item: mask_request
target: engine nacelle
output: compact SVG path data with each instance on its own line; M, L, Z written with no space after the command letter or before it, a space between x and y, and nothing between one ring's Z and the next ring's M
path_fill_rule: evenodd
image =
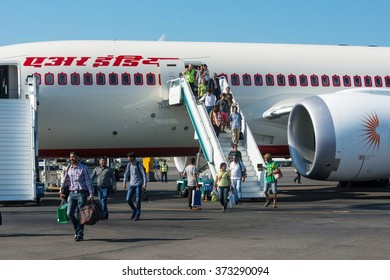
M349 90L336 93L316 96L304 99L296 104L290 114L288 124L288 141L290 153L295 167L301 174L311 179L337 181L364 181L384 179L390 177L390 131L389 127L390 117L390 91L378 91L367 89Z

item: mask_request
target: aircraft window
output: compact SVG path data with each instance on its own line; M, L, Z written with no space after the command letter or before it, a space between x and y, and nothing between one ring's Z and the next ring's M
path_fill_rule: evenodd
M66 85L67 83L67 75L64 73L59 73L58 76L58 84L61 85Z
M53 85L54 83L54 74L52 73L46 73L45 76L45 84L48 85Z
M265 78L266 80L266 85L269 86L274 86L274 76L271 74L267 74Z
M301 75L299 76L300 86L304 86L304 87L308 86L308 79L306 75Z
M92 85L93 83L93 77L91 73L86 73L83 75L84 85Z
M385 79L385 85L386 87L390 87L390 76L387 76L383 79Z
M227 74L223 73L222 73L217 76L221 77L224 77L226 82L228 82L228 78Z
M37 73L32 74L36 77L37 77L38 86L39 85L41 85L41 74L36 72Z
M372 87L372 81L371 77L366 75L364 78L364 83L366 87Z
M311 84L311 85L315 87L319 86L319 80L317 75L312 75L310 76Z
M354 85L357 87L361 87L362 85L361 77L356 75L355 77L354 75Z
M295 75L291 74L288 76L289 85L292 86L297 86L297 80Z
M223 73L218 75L220 77L224 77L226 82L229 82L229 80L227 76L227 74Z
M286 84L285 76L281 74L277 75L277 82L278 86L285 86Z
M109 76L109 84L112 85L118 85L118 75L115 73L110 73Z
M131 78L129 73L124 73L121 75L122 81L122 85L130 85L131 83Z
M143 85L143 77L141 73L135 73L134 76L134 81L135 85Z
M100 72L101 73L97 73L96 76L96 81L97 85L105 85L106 83L105 78L105 74Z
M238 86L240 85L240 81L239 76L238 74L232 74L231 77L231 85L234 86Z
M263 80L262 75L258 74L257 73L254 77L254 81L256 86L262 86L263 84Z
M350 76L346 75L344 75L343 78L343 83L345 87L350 87L351 85L351 80Z
M246 86L251 86L251 76L248 74L244 74L243 77L243 85Z
M152 73L148 73L146 76L148 86L149 85L155 85L156 83L155 74Z
M80 83L80 75L77 73L71 73L71 84L74 85L79 85Z
M382 82L382 78L379 76L375 76L374 78L375 86L377 87L381 87L383 86Z
M327 75L323 75L321 76L322 84L325 88L326 87L330 85L330 83L329 76Z
M340 77L337 75L333 75L332 78L333 86L338 87L342 86L341 85Z

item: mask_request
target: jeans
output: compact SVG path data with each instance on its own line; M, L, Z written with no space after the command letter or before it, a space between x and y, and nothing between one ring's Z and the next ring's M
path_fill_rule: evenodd
M82 208L86 205L87 197L87 193L85 192L78 193L72 192L70 192L68 199L68 209L67 214L68 218L72 221L74 229L75 229L75 235L82 237L84 236L84 225L80 223L80 213Z
M231 179L231 181L233 192L235 195L236 201L234 202L237 202L241 200L242 194L241 188L242 180L241 178L237 179Z
M128 189L126 199L127 202L133 211L133 212L136 216L140 216L141 208L142 192L141 185L132 185L134 186L129 186ZM135 198L136 206L134 206L133 199L134 194L135 194Z
M218 187L219 191L218 189L219 200L221 204L224 208L226 211L227 206L229 187L227 186L223 187Z
M192 202L193 190L196 190L196 186L187 186L188 192L188 204L189 208L192 208Z
M161 182L165 182L169 181L167 179L167 172L161 172ZM165 177L165 181L164 180Z
M108 214L107 201L108 195L110 191L110 188L99 188L97 189L98 193L98 197L102 207L103 212L103 216L104 218L108 218Z

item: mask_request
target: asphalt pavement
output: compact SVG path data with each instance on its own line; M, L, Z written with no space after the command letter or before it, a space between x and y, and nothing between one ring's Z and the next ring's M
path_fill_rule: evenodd
M125 200L125 191L121 189L122 184L118 183L119 190L109 198L110 219L101 221L92 226L85 226L85 241L75 242L73 238L73 229L71 224L58 224L56 220L56 210L61 202L56 193L46 193L40 204L26 203L0 205L4 223L0 227L0 260L73 260L77 259L92 260L125 260L129 259L160 260L187 260L191 259L206 260L216 259L229 260L361 260L388 260L390 255L390 245L387 241L390 235L390 188L373 188L343 189L336 187L336 182L319 182L302 178L302 184L294 184L293 179L295 175L291 168L284 168L284 177L280 180L278 208L264 207L264 200L248 200L222 214L219 202L203 201L201 211L188 211L187 198L179 198L176 189L175 174L171 174L169 183L150 182L148 188L149 202L142 202L141 221L130 221L130 209Z

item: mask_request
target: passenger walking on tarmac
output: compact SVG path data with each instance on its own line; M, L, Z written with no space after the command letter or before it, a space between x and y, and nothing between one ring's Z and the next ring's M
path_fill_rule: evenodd
M194 69L192 64L189 64L188 67L183 70L182 73L189 84L194 95L195 91L195 86L194 84L195 80L196 70Z
M60 197L64 199L65 188L69 188L68 205L67 216L72 222L75 231L74 240L77 241L83 241L84 237L84 225L80 223L80 215L82 208L86 205L88 193L89 195L89 200L93 200L93 186L91 178L88 169L86 165L80 162L79 155L78 151L72 151L69 158L70 160L70 164L68 168L64 171L63 177L61 182Z
M297 183L297 180L300 185L301 183L301 175L296 168L295 170L294 170L297 176L296 177L295 176L294 183Z
M238 145L239 142L239 138L241 130L241 122L242 120L240 112L239 114L237 106L233 106L233 111L230 115L229 118L231 127L232 139L232 143Z
M239 152L237 144L232 144L232 149L229 153L227 157L227 159L229 162L229 163L233 162L235 154L236 155L238 155L240 160L242 160L242 155L240 151Z
M216 136L218 137L220 132L222 121L222 116L219 110L219 109L218 105L215 105L213 109L210 113L209 115L211 123L212 123Z
M162 165L161 166L161 182L164 182L164 177L165 179L165 183L169 182L168 181L167 179L168 167L168 163L167 165L166 160L164 160Z
M126 182L128 182L128 189L127 193L126 200L132 210L131 220L137 221L140 220L141 208L142 195L142 191L146 191L147 182L145 170L142 164L136 160L135 153L130 151L127 155L129 162L126 167L124 175L123 184L123 188L126 189ZM135 194L135 198L136 206L134 206L133 200Z
M264 192L266 199L265 207L270 206L271 202L269 195L269 190L272 189L273 195L273 208L277 208L276 204L277 196L277 180L275 179L274 174L278 173L279 171L277 164L272 160L272 157L268 152L264 157L266 163L266 167L265 190Z
M197 169L195 165L195 158L191 158L189 163L186 167L183 173L183 177L186 177L187 179L188 200L188 206L190 210L197 210L201 208L192 207L192 201L193 191L199 188L198 187L197 181L198 183L198 173Z
M232 187L230 183L230 177L229 172L225 169L227 169L227 165L224 161L220 164L220 168L216 175L215 184L214 182L213 190L217 190L218 187L218 192L219 200L222 206L222 212L226 212L228 197L228 191L232 191Z
M111 189L116 189L116 184L115 173L111 168L107 166L107 158L102 156L99 160L99 165L93 171L91 176L92 182L97 178L97 191L100 203L101 203L103 212L103 219L108 219L108 215L107 200L109 193Z
M237 153L233 156L233 160L230 164L230 174L232 189L235 196L235 203L237 204L241 204L242 194L241 188L242 182L245 182L246 174L246 168L240 157L241 156Z
M216 104L216 97L208 90L206 95L205 95L201 98L200 98L198 102L204 102L205 107L208 115L211 111L213 109Z

